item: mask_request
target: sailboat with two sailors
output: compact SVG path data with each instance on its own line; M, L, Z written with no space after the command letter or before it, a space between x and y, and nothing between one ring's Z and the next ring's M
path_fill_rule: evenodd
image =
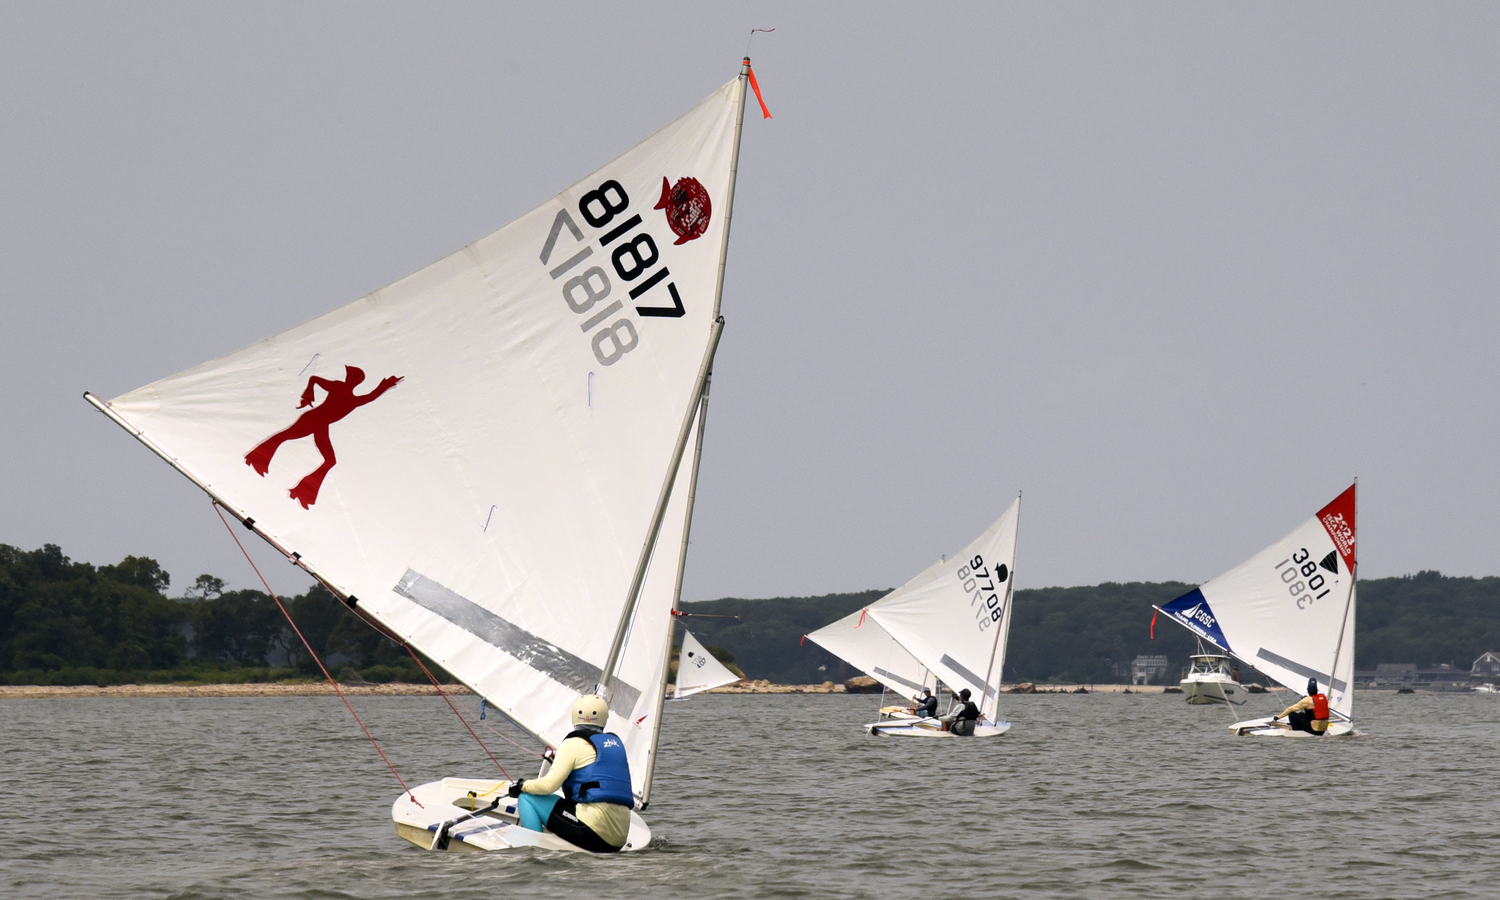
M569 710L582 693L606 699L609 727L628 759L633 808L625 851L645 848L652 834L640 814L650 801L673 628L685 557L713 362L723 322L719 312L747 84L758 91L747 57L738 77L622 155L503 228L387 287L257 344L107 401L85 397L381 632L437 664L543 746L555 749L573 729ZM506 778L447 778L405 790L391 807L396 833L424 849L494 850L523 846L578 850L555 835L521 828ZM367 374L381 379L372 392L354 393Z
M1009 731L1010 723L999 718L999 696L1012 608L1019 498L951 561L944 558L866 608L810 633L807 637L896 692L915 701L924 688L946 687L954 694L967 690L980 715L971 736L994 737ZM882 720L863 726L870 735L945 738L959 736L944 718L918 717L899 708L886 708Z
M1237 567L1156 610L1287 689L1327 699L1326 729L1297 731L1275 716L1237 722L1229 727L1238 735L1279 736L1354 733L1352 711L1357 563L1356 550L1356 483L1287 535Z

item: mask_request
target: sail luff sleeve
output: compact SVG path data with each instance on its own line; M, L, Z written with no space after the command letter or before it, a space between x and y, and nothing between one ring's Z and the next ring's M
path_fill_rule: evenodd
M732 222L732 216L737 179L737 172L742 133L747 81L750 72L748 56L744 62L738 82L738 95L736 99L736 117L730 165L729 186L726 197L724 226L719 253L718 271L714 297L713 314L716 319L719 315L727 260L728 245Z

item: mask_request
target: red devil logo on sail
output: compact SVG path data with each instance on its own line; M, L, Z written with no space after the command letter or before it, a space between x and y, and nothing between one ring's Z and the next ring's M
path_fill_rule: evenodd
M663 177L661 198L653 209L664 210L670 228L677 236L674 246L699 238L706 232L711 216L712 209L709 195L706 189L695 177L682 177L673 185L669 185L668 179Z
M321 465L302 479L288 493L306 509L315 503L323 480L337 462L329 432L330 426L360 407L372 402L401 381L403 377L389 376L381 380L374 390L364 395L355 395L354 390L366 377L363 370L354 366L345 366L346 376L343 381L331 381L315 376L309 378L297 409L313 406L289 427L265 440L245 455L245 462L261 475L266 475L276 451L286 442L311 436L323 459ZM324 389L325 395L321 404L313 407L315 387Z

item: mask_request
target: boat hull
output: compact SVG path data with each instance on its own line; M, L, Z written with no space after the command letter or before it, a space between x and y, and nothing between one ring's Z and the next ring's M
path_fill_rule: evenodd
M1242 721L1229 726L1232 732L1240 736L1311 738L1318 736L1302 731L1294 730L1282 724L1274 723L1267 717L1258 719ZM1355 734L1354 726L1349 722L1336 721L1330 724L1324 737L1335 736L1343 736Z
M462 852L510 850L525 847L566 852L588 852L554 835L522 828L518 823L515 800L504 795L509 782L503 780L448 778L421 785L398 797L391 808L396 835L423 849ZM650 829L638 814L632 810L629 835L622 851L633 851L645 848L651 840ZM447 824L447 841L441 843L438 836ZM492 809L487 809L498 796L500 802Z
M940 721L936 719L893 718L863 726L869 734L880 736L955 739L963 739L949 732L942 730ZM1012 724L1008 722L999 722L988 725L980 725L975 728L972 738L983 738L996 737L1007 732Z
M1194 705L1221 704L1232 702L1230 698L1241 685L1226 676L1221 678L1197 678L1191 677L1183 679L1180 684L1187 703Z

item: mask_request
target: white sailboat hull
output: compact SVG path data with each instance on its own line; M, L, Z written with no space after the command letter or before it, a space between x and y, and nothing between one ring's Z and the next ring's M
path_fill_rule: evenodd
M400 795L392 806L393 822L397 835L423 849L457 852L493 851L530 847L566 852L588 852L554 835L522 828L518 823L515 799L505 796L506 780L447 778L441 781L424 784ZM651 840L650 829L638 814L632 810L630 831L622 852L643 849ZM438 846L440 833L446 823L448 827L446 847ZM493 810L483 812L497 797L501 800Z
M1291 729L1283 723L1273 723L1269 717L1243 721L1229 726L1230 730L1240 736L1285 737L1310 738L1317 736L1306 732ZM1336 721L1331 722L1324 736L1341 736L1355 734L1354 727L1351 722Z
M956 739L961 737L942 729L941 720L933 718L920 719L903 717L884 720L863 726L868 734L881 736L936 738ZM1012 724L1008 722L996 722L998 723L976 726L972 738L998 737L1008 731Z

